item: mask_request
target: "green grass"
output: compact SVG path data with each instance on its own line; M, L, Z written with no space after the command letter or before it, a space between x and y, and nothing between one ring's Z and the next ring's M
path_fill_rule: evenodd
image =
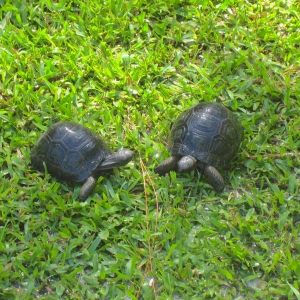
M24 1L2 0L0 11L0 195L0 299L287 299L300 299L300 215L299 211L300 87L300 6L298 1L165 1L119 0L97 1ZM244 126L245 136L239 153L228 169L222 170L227 186L223 193L217 195L202 175L196 172L159 177L153 171L156 165L168 156L166 144L172 121L184 110L202 101L220 101L236 113ZM76 121L100 133L113 149L129 148L135 151L135 159L128 166L118 169L112 176L99 178L99 183L90 198L84 204L77 201L80 186L58 181L51 176L38 173L30 167L30 149L45 129L55 122L63 119Z

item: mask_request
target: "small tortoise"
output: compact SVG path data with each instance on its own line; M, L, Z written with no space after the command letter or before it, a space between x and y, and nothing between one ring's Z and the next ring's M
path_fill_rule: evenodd
M112 170L113 168L123 166L130 162L133 156L133 152L129 150L123 150L113 153L101 138L89 129L81 125L71 122L62 121L53 125L44 133L40 137L31 151L31 158L32 164L38 171L44 171L44 167L43 163L45 163L48 172L55 177L68 181L79 182L84 182L80 191L79 200L83 201L89 196L96 184L96 181L99 176Z
M243 128L232 112L219 103L214 102L212 103L201 103L183 112L179 118L174 123L172 127L168 143L168 149L173 155L158 165L155 170L159 175L163 175L171 171L188 172L196 167L201 170L204 170L204 174L208 177L209 181L217 192L221 192L224 187L224 182L223 178L216 168L226 166L235 155L239 147L243 137Z

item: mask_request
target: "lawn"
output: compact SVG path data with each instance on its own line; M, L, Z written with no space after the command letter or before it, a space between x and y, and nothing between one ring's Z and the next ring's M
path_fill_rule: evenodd
M0 132L0 299L289 299L300 299L300 214L299 209L300 153L300 4L297 0L235 1L164 0L50 1L0 0ZM158 176L153 169L168 156L167 142L172 122L186 109L203 101L224 103L238 117L244 128L244 137L239 152L228 167L220 170L225 179L225 190L217 194L200 172L180 173L170 172L169 176ZM114 151L126 148L135 151L135 157L127 166L116 169L113 174L100 178L91 196L84 203L77 200L81 185L60 181L51 175L37 172L30 166L30 151L40 135L51 125L60 120L73 120L100 134Z

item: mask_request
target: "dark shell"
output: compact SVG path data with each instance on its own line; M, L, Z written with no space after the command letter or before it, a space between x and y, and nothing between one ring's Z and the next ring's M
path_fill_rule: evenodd
M226 166L236 153L243 138L243 128L240 123L231 111L226 108L220 103L213 102L211 103L201 103L183 112L181 116L175 121L172 127L168 145L169 145L169 151L174 155L190 155L202 162L215 167L221 167Z
M98 177L97 170L98 164L111 154L111 151L102 139L97 135L87 128L81 125L75 123L62 121L51 126L46 132L41 135L36 144L31 151L31 158L33 166L40 171L44 171L43 161L45 162L48 172L58 178L70 181L81 182L88 178L91 175Z

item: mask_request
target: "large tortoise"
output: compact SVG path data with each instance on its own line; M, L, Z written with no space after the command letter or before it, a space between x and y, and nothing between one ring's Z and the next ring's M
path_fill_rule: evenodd
M101 175L116 167L124 166L133 158L133 152L129 150L123 150L113 153L101 138L89 129L81 125L71 122L62 121L55 124L42 134L31 151L31 158L32 164L38 171L44 171L44 162L48 172L55 177L68 181L83 183L79 196L79 200L84 201L90 194L96 184L97 178Z
M158 174L163 175L171 171L187 172L197 167L198 169L203 170L212 185L217 192L221 192L224 187L224 182L223 178L216 168L223 167L229 164L230 160L234 157L239 147L243 137L243 127L231 111L226 108L221 104L216 102L208 103L203 102L183 112L180 116L174 123L172 127L168 143L168 149L173 155L158 165L155 170Z

